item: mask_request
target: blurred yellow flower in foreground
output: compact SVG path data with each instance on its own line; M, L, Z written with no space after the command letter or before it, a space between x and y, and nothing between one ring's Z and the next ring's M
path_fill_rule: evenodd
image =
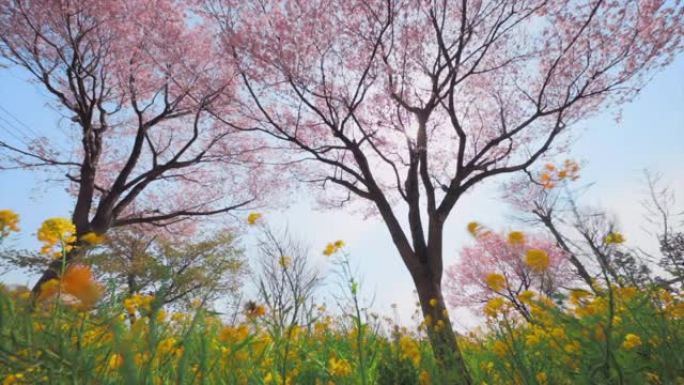
M529 290L524 290L524 291L520 293L517 297L520 302L527 304L531 304L535 294L533 291Z
M548 254L544 250L538 249L531 249L527 251L525 258L525 263L529 266L531 270L540 273L547 270L550 262Z
M76 241L76 226L67 218L58 217L56 218L51 218L44 221L37 233L37 239L45 244L41 249L41 253L46 254L50 253L55 246L61 246L66 253L73 248L72 244ZM62 257L62 250L59 250L54 253L55 257Z
M525 241L524 233L520 231L511 231L508 235L508 243L512 245L516 245L523 244Z
M10 232L19 232L18 222L19 224L19 216L14 211L3 209L5 210L0 210L0 236L4 237L5 236L9 235Z
M491 273L486 276L484 280L488 288L492 290L497 292L503 290L506 285L506 281L505 277L501 274L497 273Z
M503 298L499 297L496 297L489 300L485 305L483 309L484 315L491 317L496 317L500 310L505 306L505 302Z
M99 299L104 289L94 279L91 271L89 267L82 265L71 265L59 279L51 279L41 285L38 297L38 301L45 301L55 298L71 305L73 305L80 309L87 309L92 307Z

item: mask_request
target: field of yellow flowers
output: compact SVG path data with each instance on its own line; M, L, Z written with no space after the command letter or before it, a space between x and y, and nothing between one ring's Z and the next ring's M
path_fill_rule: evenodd
M192 311L176 312L163 308L153 296L137 294L127 297L116 296L94 279L88 266L74 265L65 268L59 279L48 281L36 298L28 290L0 288L0 379L3 385L44 384L242 384L339 385L352 384L413 385L442 384L424 332L433 325L423 324L416 330L408 330L380 317L365 314L356 308L336 314L318 305L306 322L280 328L268 322L268 308L252 302L238 319L227 322L197 303ZM595 291L571 290L552 298L533 291L523 292L515 303L499 298L491 299L483 308L487 321L482 327L458 338L476 385L533 384L684 384L684 302L681 294L659 288L599 287ZM48 252L60 259L73 239L73 227L66 220L47 220L37 234ZM18 230L18 216L4 209L0 214L0 233L3 238ZM542 256L531 253L530 262L542 269ZM344 244L332 243L325 253L336 254ZM519 316L517 307L524 306L531 316L527 318ZM350 295L356 296L357 285L351 280ZM491 285L501 285L492 274Z

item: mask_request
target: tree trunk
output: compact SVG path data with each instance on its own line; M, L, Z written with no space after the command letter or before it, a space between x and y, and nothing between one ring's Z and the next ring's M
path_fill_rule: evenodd
M423 271L411 271L412 276L416 287L430 342L442 376L437 383L448 385L472 385L472 381L460 349L457 343L456 338L443 297L441 287L441 274L434 274L429 269L426 264L422 264L424 267Z

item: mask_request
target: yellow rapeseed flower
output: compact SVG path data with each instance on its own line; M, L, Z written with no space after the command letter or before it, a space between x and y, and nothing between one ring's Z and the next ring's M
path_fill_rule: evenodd
M410 360L417 368L420 365L421 357L418 345L414 339L407 335L402 335L399 340L399 348L402 359Z
M21 373L18 373L14 374L10 374L4 379L3 384L4 385L15 385L20 383L24 377L25 376Z
M419 375L419 385L429 385L431 382L431 377L429 373L427 371L423 370L422 370Z
M167 314L165 310L161 309L157 312L157 313L155 318L158 323L162 323L166 320Z
M562 348L566 353L571 354L577 353L580 351L581 347L580 343L577 341L572 341L572 342L565 344L566 345Z
M505 303L504 299L500 297L496 297L489 300L485 305L483 309L483 313L487 316L492 318L497 316L500 310L504 307Z
M624 243L625 239L623 235L621 233L617 232L611 232L604 237L604 243L609 244L620 244Z
M485 373L489 373L493 371L495 367L495 366L494 362L490 361L484 361L486 362L481 362L480 365L481 370L485 372ZM499 342L501 341L496 341Z
M532 347L538 345L548 337L547 333L542 329L538 327L533 327L529 334L525 336L525 342L527 346Z
M326 256L330 256L335 253L335 248L333 244L332 243L328 243L323 251L323 254Z
M123 306L128 314L133 314L135 313L137 308L137 304L135 300L132 298L125 298L123 302Z
M218 336L220 341L229 344L235 344L241 342L246 339L249 335L249 329L246 325L242 324L236 327L232 326L226 326L221 329Z
M136 365L136 366L140 367L144 365L149 361L150 357L150 353L148 352L144 352L140 353L136 353L134 357L134 361Z
M41 249L41 253L46 254L52 252L55 246L60 246L67 252L72 249L72 245L76 240L76 229L74 224L69 219L58 217L48 219L43 222L37 233L37 239L45 244ZM54 253L55 257L60 257L63 251L59 250Z
M647 372L646 375L646 377L650 384L653 384L658 385L662 384L660 377L655 373L651 372Z
M255 225L262 217L262 213L252 212L248 215L247 219L247 223L250 225Z
M501 274L497 273L491 273L486 276L484 280L487 287L496 292L503 290L506 286L506 281L505 277Z
M560 327L555 327L551 329L550 334L556 339L560 340L565 338L566 336L565 329L564 329Z
M330 256L337 252L342 248L344 247L345 243L341 240L337 240L337 241L330 243L328 243L322 253L326 256Z
M160 342L158 346L157 351L158 353L163 355L166 354L171 353L176 345L176 339L172 337L168 337Z
M19 232L18 222L19 224L19 218L18 214L10 210L4 209L0 211L0 236L3 237L7 236L11 232Z
M627 350L631 350L642 345L642 343L641 339L638 335L630 333L628 333L625 337L622 346L624 348Z
M113 370L117 369L122 366L123 362L123 357L119 354L115 354L117 353L111 355L108 361L108 365L109 369Z
M525 262L532 271L539 273L546 271L548 269L550 262L548 254L544 250L538 249L529 249L526 254L525 258Z
M180 312L173 312L171 316L171 320L174 322L183 322L187 320L188 318L187 314Z
M467 223L467 229L470 234L475 237L477 236L480 229L480 225L476 222L474 221Z
M570 291L569 298L570 302L574 305L577 306L581 304L583 300L591 295L592 294L588 291L583 289L573 289Z
M135 293L130 297L123 300L123 306L126 310L128 314L134 314L139 308L145 311L151 311L151 305L154 301L154 296L150 295L142 295Z
M506 356L508 350L508 346L503 342L499 340L495 341L493 346L492 349L495 354L499 357L503 357ZM493 368L493 363L492 366Z
M508 235L508 243L512 245L519 245L524 243L525 241L524 233L520 231L511 231Z
M517 297L520 302L527 304L531 304L533 299L536 293L530 290L524 290L524 291L520 293Z
M288 268L290 265L292 261L292 258L288 256L281 256L279 260L279 265L284 269Z
M342 359L338 359L334 357L331 357L328 363L328 370L331 376L338 377L344 377L349 376L352 372L352 368L348 361Z
M88 244L93 245L98 245L103 243L106 241L106 237L102 234L100 234L93 232L89 232L80 237L80 240Z
M540 372L535 375L536 379L540 385L546 385L548 382L548 378L545 372Z

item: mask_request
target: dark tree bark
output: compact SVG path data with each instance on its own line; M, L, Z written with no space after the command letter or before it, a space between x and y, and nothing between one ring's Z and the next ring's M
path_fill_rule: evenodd
M457 342L456 337L442 293L441 282L441 272L432 272L429 267L425 266L418 271L410 271L417 291L423 316L426 321L427 333L441 372L445 377L441 379L446 384L470 385L472 383L469 371ZM441 256L431 255L427 259L440 258Z

